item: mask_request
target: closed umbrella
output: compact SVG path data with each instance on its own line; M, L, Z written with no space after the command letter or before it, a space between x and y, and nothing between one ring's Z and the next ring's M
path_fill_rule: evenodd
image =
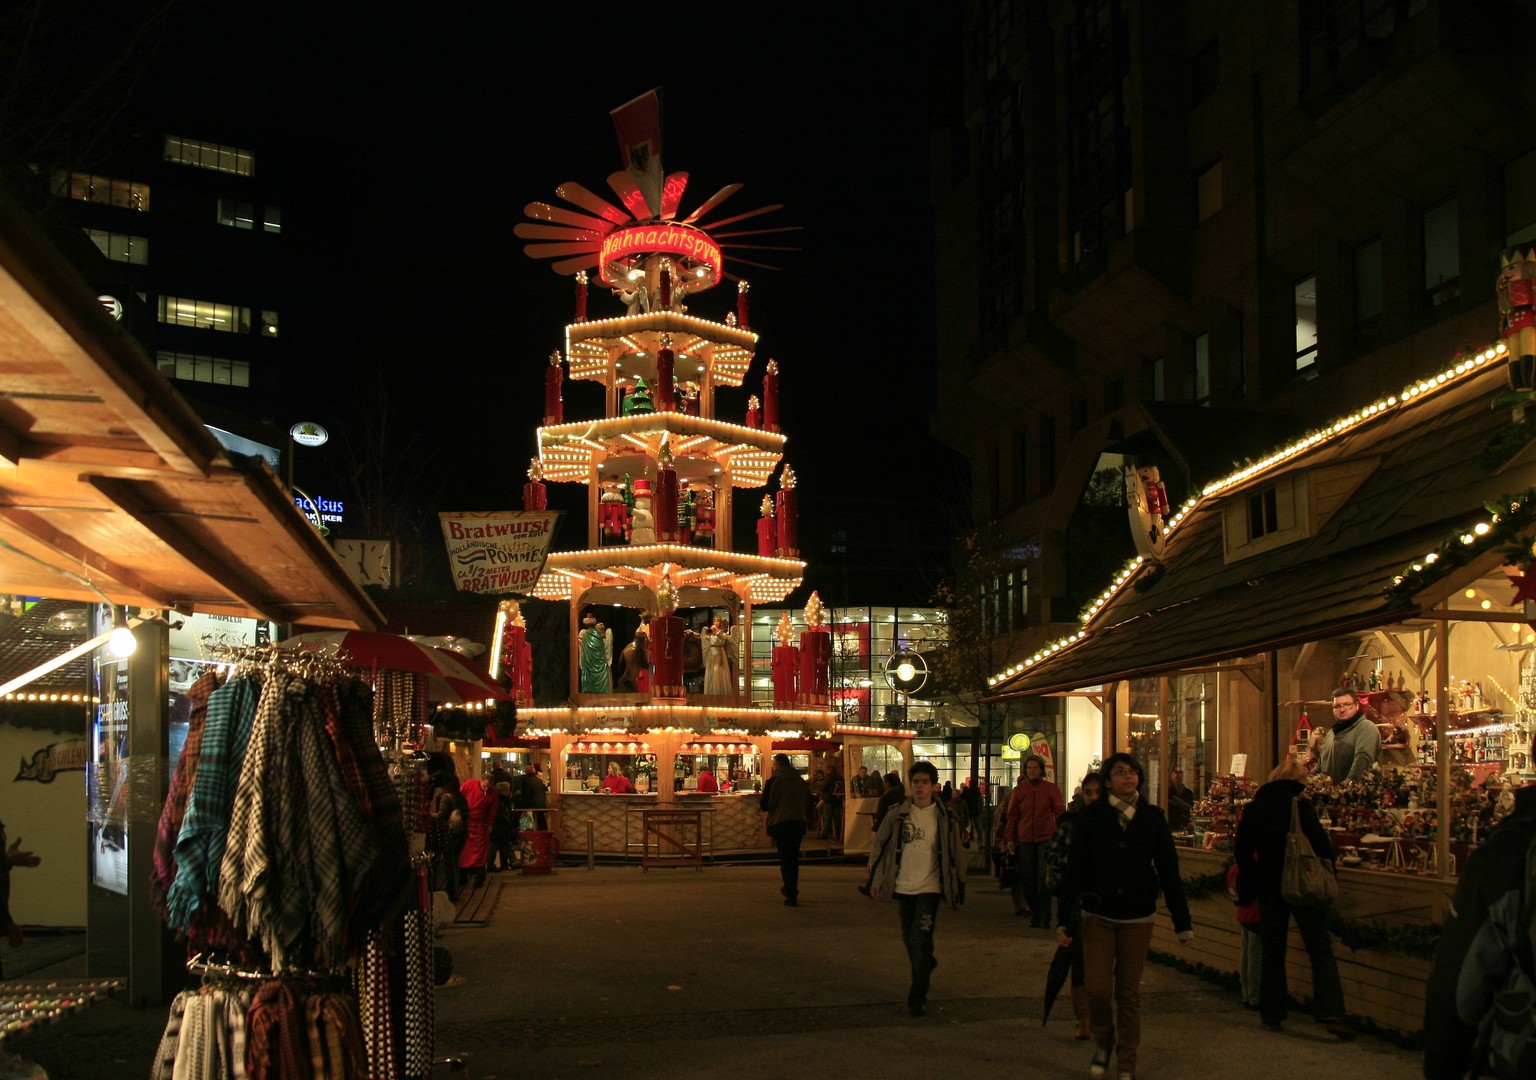
M404 636L372 632L337 630L302 634L282 641L282 647L317 651L337 655L345 666L371 670L389 670L415 673L428 677L428 698L435 701L460 703L487 700L512 700L512 696L492 679L485 668L455 652L420 643Z
M1070 974L1072 958L1070 946L1058 946L1049 966L1044 995L1042 1026L1046 1023L1054 1003Z

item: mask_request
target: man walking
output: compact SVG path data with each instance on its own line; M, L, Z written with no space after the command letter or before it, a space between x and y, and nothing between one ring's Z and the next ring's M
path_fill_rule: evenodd
M809 785L794 767L788 755L781 753L774 756L774 773L765 784L760 796L760 810L765 814L765 831L774 840L779 856L782 882L781 891L786 906L798 906L798 877L800 849L806 830L806 821L811 802Z
M870 860L870 896L877 901L893 895L897 901L903 939L911 965L911 984L907 1000L910 1015L924 1015L932 970L937 966L933 944L934 927L941 899L955 909L964 901L964 888L960 850L965 837L956 818L934 798L939 775L932 762L915 762L909 771L909 796L886 815L877 832Z

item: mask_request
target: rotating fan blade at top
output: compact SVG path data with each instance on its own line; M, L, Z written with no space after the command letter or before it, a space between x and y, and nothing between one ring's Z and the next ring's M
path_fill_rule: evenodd
M666 176L663 184L661 212L660 216L665 219L671 219L675 218L678 206L688 183L689 173L685 171L680 171Z
M723 225L729 224L766 213L778 210L783 208L783 204L771 204L760 208L731 217L700 225L704 230L713 230Z
M524 239L534 239L576 241L581 240L597 242L603 234L589 230L560 226L539 225L530 223L519 223L514 229L514 235Z
M524 209L525 215L536 220L591 230L601 234L611 231L612 223L603 218L591 216L552 206L539 200L528 204ZM622 212L616 208L608 207L617 214Z
M619 171L608 176L608 185L620 198L625 207L637 221L644 220L650 216L650 210L644 195L627 172Z
M565 182L555 189L557 196L598 216L614 225L625 225L630 219L624 210L613 205L576 182Z
M720 203L744 187L741 183L733 183L723 188L712 196L691 213L687 218L683 219L682 224L692 224Z

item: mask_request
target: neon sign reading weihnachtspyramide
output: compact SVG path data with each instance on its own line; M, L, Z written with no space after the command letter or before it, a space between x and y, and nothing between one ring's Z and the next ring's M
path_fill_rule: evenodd
M721 249L705 233L689 226L672 223L640 225L616 229L603 238L600 250L600 274L606 283L613 284L609 268L630 258L655 253L676 255L707 267L713 280L718 280L722 264Z

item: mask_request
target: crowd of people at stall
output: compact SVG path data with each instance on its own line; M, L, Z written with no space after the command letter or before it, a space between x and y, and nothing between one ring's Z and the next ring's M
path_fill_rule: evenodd
M516 869L519 863L519 839L521 831L544 828L542 809L547 808L548 789L541 766L534 762L517 776L499 764L481 777L460 781L451 755L435 751L430 757L428 772L432 788L426 820L427 849L433 854L433 890L446 892L455 903L465 885L482 887L488 874Z

